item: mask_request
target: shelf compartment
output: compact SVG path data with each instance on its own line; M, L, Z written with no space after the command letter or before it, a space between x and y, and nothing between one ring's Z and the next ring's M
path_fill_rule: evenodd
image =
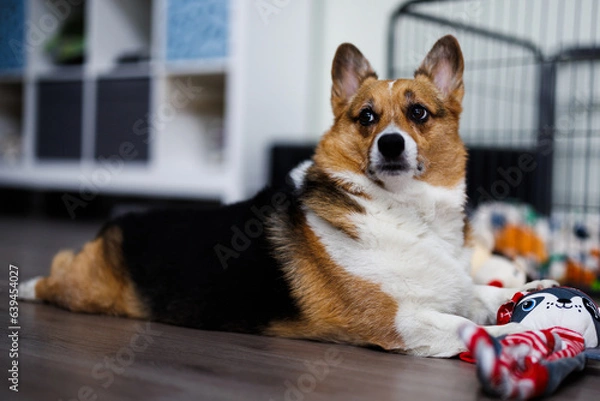
M123 79L105 78L99 79L97 83L97 91L95 127L95 158L99 160L117 157L124 162L147 162L149 158L149 130L142 127L149 114L150 96L150 78L127 78Z
M91 40L90 53L90 65L93 70L99 73L105 73L117 66L135 66L139 64L147 64L150 60L152 45L152 1L144 0L92 0L90 15L90 36Z
M152 122L154 144L156 151L155 157L158 168L174 171L178 169L185 170L195 169L200 170L208 166L218 166L222 163L223 145L224 96L225 76L217 74L209 76L202 75L174 76L162 79L158 91L162 94L157 97L163 100L155 104Z
M27 18L28 23L25 40L27 44L26 48L28 68L34 74L47 72L65 66L82 66L86 56L86 45L84 37L87 23L85 9L87 1L75 2L66 1L62 2L54 2L42 0L30 0L28 3ZM72 32L77 31L77 34L72 34L69 39L62 38L62 43L53 50L54 56L48 49L49 43L55 39L58 32L63 28L68 23ZM63 50L58 51L59 47Z
M36 145L36 157L41 160L81 160L82 148L82 111L83 81L69 81L39 80L37 84L37 95Z
M22 156L22 142L23 112L23 83L18 80L13 82L4 82L0 83L0 163L7 164L13 164L18 162Z
M4 73L8 71L20 71L24 66L25 53L26 47L24 40L25 4L23 0L3 0L0 4L0 36L1 40L0 53L0 72Z

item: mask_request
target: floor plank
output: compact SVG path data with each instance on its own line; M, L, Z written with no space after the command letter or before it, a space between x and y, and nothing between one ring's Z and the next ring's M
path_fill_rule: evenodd
M182 400L186 399L209 400L315 401L320 400L458 400L488 400L480 391L473 366L458 360L423 359L349 346L197 330L133 320L71 313L43 304L21 303L19 321L19 394L9 391L6 378L1 377L0 400ZM77 248L94 235L100 224L33 220L0 219L0 262L5 265L0 282L0 323L4 334L8 326L8 263L19 265L20 280L45 273L51 257L58 249L68 247ZM552 400L600 400L600 363L590 363L584 372L568 382ZM0 343L3 376L7 376L9 342L3 334Z

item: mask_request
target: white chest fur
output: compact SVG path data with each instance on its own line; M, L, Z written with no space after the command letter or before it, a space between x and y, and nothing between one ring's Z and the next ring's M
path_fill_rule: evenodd
M460 304L462 297L456 295L456 291L469 291L471 281L468 275L468 255L463 246L463 227L464 183L452 189L434 187L422 181L407 179L402 191L394 194L373 184L365 177L346 174L336 174L337 178L342 178L347 183L351 182L370 196L370 200L358 196L354 199L365 208L366 213L348 215L359 235L359 240L353 239L330 225L312 212L308 212L307 217L310 227L321 240L333 260L351 274L380 285L383 291L398 300L411 300L440 311L460 314L465 306Z

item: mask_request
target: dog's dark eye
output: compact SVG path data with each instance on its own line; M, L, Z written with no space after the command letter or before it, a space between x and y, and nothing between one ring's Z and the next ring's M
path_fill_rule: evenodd
M423 106L419 104L415 104L410 107L408 111L408 117L413 121L416 123L423 123L427 121L429 117L429 113L427 109Z
M362 110L359 115L358 120L362 126L367 126L371 125L376 122L377 118L376 114L374 113L372 109L368 108Z

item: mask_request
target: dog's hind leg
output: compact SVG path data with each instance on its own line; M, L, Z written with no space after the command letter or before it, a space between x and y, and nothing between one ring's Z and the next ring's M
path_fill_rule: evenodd
M18 294L20 299L30 301L42 301L55 302L50 294L53 292L49 289L52 287L55 289L56 285L50 285L54 282L58 282L60 277L66 273L71 265L75 256L74 252L70 250L64 250L56 254L52 261L50 273L50 277L43 277L39 276L24 282L20 284Z
M114 227L106 230L94 240L86 244L80 252L76 254L71 251L61 251L54 257L49 277L38 277L22 283L19 287L19 298L26 300L32 300L48 302L76 312L98 313L143 318L147 316L144 304L139 297L122 261L120 248L121 238L120 231Z

